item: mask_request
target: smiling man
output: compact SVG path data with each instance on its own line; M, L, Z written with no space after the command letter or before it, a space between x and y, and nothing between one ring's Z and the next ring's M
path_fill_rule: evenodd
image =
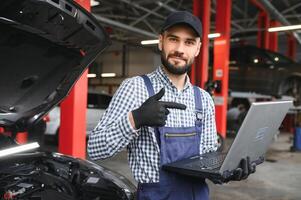
M161 52L162 65L150 74L135 77L125 80L115 94L110 105L98 125L90 135L88 146L88 153L92 159L103 159L112 156L127 146L128 152L128 158L132 172L138 183L137 200L143 200L209 200L209 189L204 179L197 180L171 173L163 170L162 165L192 156L217 150L217 140L214 109L214 104L210 95L202 89L191 84L187 73L199 52L201 45L202 29L200 19L185 11L178 11L169 15L163 24L159 39L158 47ZM244 172L233 178L239 180L243 177L247 177L248 171L239 170Z

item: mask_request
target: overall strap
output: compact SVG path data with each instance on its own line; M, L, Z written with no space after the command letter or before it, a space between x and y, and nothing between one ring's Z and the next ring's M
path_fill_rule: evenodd
M149 96L150 97L154 95L155 95L153 86L148 76L147 75L143 75L140 77L142 77L147 88L147 89ZM159 131L158 127L154 127L156 139L159 147L160 148L161 141L160 140Z
M193 86L194 92L195 102L196 118L196 124L197 126L201 126L202 118L203 118L202 107L201 93L199 88L197 86Z
M149 96L150 97L154 95L155 94L154 91L152 84L148 76L147 75L143 75L140 77L142 77L147 88L147 89Z

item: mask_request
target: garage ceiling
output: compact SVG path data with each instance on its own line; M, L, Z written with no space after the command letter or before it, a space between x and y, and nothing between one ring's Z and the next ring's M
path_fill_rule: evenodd
M192 11L192 0L117 0L93 0L98 2L100 4L92 7L92 12L97 19L104 25L110 34L112 39L129 43L138 43L142 40L155 38L165 17L174 10L185 10ZM240 37L255 36L257 29L257 21L258 9L252 4L250 0L232 0L232 10L231 33L232 37ZM284 18L289 24L301 24L301 4L300 0L274 0L269 2ZM215 14L216 0L211 0L211 32L214 32L215 22ZM266 0L257 0L261 2Z

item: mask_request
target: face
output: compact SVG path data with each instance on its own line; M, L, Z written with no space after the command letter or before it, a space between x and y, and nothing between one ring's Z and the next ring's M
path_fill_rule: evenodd
M194 59L198 54L201 46L200 37L197 37L193 29L186 25L176 25L163 32L159 37L159 48L161 51L161 60L163 65L170 73L178 75L184 74L190 70L191 66L194 61Z

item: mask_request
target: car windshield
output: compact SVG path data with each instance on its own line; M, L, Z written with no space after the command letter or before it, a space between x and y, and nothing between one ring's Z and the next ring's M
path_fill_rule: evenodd
M266 51L267 54L270 58L275 64L290 64L294 63L293 61L286 57L280 54L268 51Z
M104 94L89 93L88 96L88 102L87 104L88 108L97 108L104 109L108 107L112 97L110 95Z

